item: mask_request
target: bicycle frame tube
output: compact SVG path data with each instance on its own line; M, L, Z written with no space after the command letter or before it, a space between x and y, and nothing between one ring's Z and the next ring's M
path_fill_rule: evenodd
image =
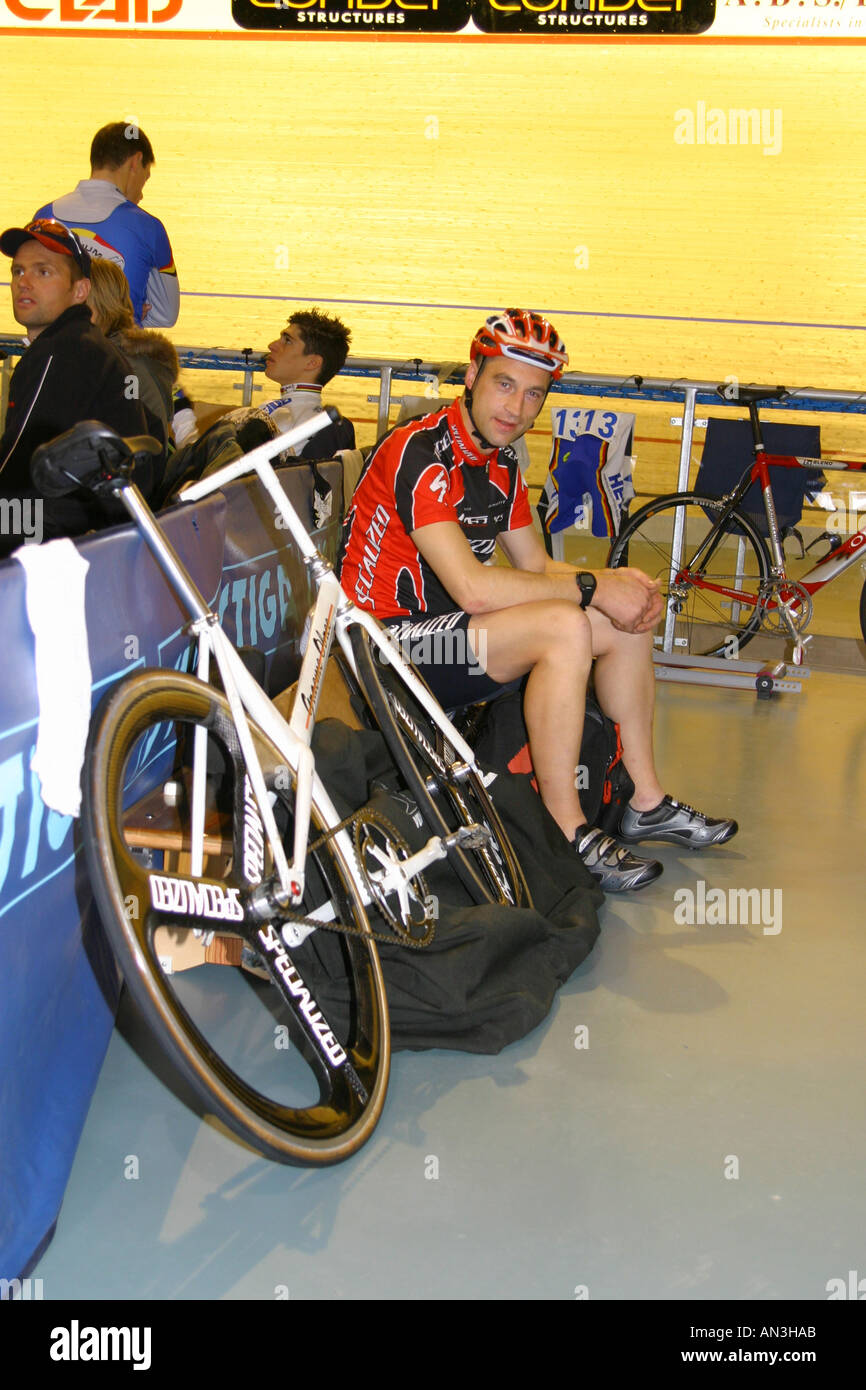
M864 527L848 536L842 545L818 562L815 567L798 581L805 589L814 594L845 571L859 559L866 561L866 525Z
M302 743L309 746L321 694L323 677L333 643L335 618L343 596L339 582L331 568L322 561L322 572L318 579L318 591L307 633L307 643L300 671L289 724L293 733Z
M784 576L785 566L781 535L769 473L766 453L758 452L748 481L756 477L760 484L768 526L770 550L773 563L772 570L774 577L780 578Z
M241 703L252 720L274 744L286 762L286 769L296 776L293 857L287 868L294 901L299 901L303 894L306 856L312 802L314 797L329 823L337 824L341 819L316 771L310 744L312 724L305 740L295 733L247 670L221 628L217 628L216 650L222 648L231 668ZM363 881L356 869L352 841L343 829L334 836L342 851L362 901L369 902L369 894Z
M781 577L785 577L785 565L778 525L773 527L776 517L769 474L770 467L835 471L862 471L866 464L808 458L803 456L784 456L759 452L751 470L747 486L754 480L760 481L773 545L773 557ZM797 582L814 594L857 561L861 549L866 543L866 525L849 536L843 544L821 560ZM738 499L745 493L738 488Z
M222 628L215 623L211 630L210 639L239 740L247 774L271 847L282 890L298 901L304 885L290 871L276 824L261 769L257 759L245 711L246 703L240 692L238 677L240 671L246 671L240 658ZM308 824L310 807L308 802L304 819ZM296 827L303 817L296 811ZM297 806L301 804L300 794L297 795Z
M207 729L200 725L195 726L193 744L193 770L191 812L191 872L194 877L200 877L203 871L203 861L207 760ZM197 677L205 683L209 683L211 642L209 624L202 623L198 634Z

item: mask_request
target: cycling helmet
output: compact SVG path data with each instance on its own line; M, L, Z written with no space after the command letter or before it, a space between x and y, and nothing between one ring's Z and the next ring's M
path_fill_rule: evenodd
M473 338L470 353L470 360L477 363L481 358L501 355L550 371L552 381L559 380L569 359L564 343L551 323L539 313L517 309L508 309L489 317Z

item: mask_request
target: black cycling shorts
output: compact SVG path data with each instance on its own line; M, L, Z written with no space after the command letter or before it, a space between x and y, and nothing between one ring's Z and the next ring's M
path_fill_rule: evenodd
M402 655L418 669L444 709L450 711L491 699L504 691L516 688L520 682L516 681L503 685L492 680L474 654L468 635L469 615L461 610L432 617L418 619L397 617L385 620L384 624L400 644Z

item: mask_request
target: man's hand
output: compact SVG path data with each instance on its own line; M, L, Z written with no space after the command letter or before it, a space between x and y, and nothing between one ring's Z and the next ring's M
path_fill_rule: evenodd
M663 605L659 581L652 580L643 572L634 568L593 571L598 584L590 605L607 616L613 626L619 630L632 633L642 633L652 630L657 624L661 616Z

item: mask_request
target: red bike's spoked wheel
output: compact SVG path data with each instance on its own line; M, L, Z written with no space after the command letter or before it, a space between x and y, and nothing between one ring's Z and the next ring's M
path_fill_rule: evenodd
M266 1157L295 1164L327 1164L350 1157L372 1133L384 1104L390 1057L386 996L375 944L364 937L370 926L338 844L328 837L307 859L307 888L299 912L350 925L363 934L351 937L329 931L282 933L280 920L265 921L249 907L251 885L272 878L271 854L249 791L225 697L192 677L161 671L142 672L112 690L93 721L86 758L83 818L85 844L96 903L130 991L155 1036L197 1092L206 1110ZM206 857L202 876L190 874L189 772L193 730L201 725L209 730ZM294 787L282 757L260 730L253 728L257 751L285 841L292 843ZM325 828L315 803L309 839L314 842ZM167 804L161 788L169 778L175 790ZM216 932L212 943L194 932L203 928Z
M720 533L709 556L697 566L691 564L715 526L723 508L718 500L692 494L673 494L657 498L633 514L612 546L608 561L609 567L632 566L659 580L666 604L656 634L663 637L668 614L674 621L675 651L687 651L698 655L735 656L761 628L760 584L770 576L770 558L763 540L749 519L740 513L731 518L730 529ZM676 523L682 523L682 545L678 570L672 577L672 549Z

